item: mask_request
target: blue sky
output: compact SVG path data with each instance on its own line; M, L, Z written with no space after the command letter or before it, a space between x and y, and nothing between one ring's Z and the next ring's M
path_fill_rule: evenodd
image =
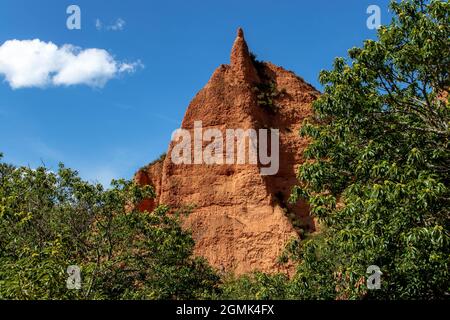
M26 40L39 39L41 44L51 42L60 48L66 43L84 49L93 48L105 50L116 63L116 70L100 86L87 83L35 86L13 88L0 69L0 152L4 153L5 161L18 165L38 166L43 163L54 170L59 162L79 171L82 178L107 184L111 178L131 178L137 169L165 152L172 132L179 126L189 102L206 83L217 66L229 62L229 54L238 26L243 27L249 47L260 59L269 61L293 71L321 90L317 79L320 70L329 69L335 56L345 56L348 48L361 45L364 39L375 37L375 31L366 28L367 6L374 4L381 7L381 24L389 23L390 18L387 9L388 0L296 1L191 0L187 1L101 0L44 1L2 0L0 4L0 46L9 40ZM81 30L68 30L66 8L73 3L81 8ZM119 72L120 66L132 66L132 72ZM118 21L122 22L120 28L114 28ZM20 81L29 81L21 75Z

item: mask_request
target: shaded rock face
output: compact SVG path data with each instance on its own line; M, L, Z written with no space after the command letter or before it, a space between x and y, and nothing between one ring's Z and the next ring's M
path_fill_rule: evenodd
M164 161L160 160L155 162L141 170L137 172L134 178L135 182L139 185L143 186L150 185L154 188L155 194L158 195L156 199L146 199L142 201L139 205L137 209L142 212L147 211L151 212L159 204L158 197L161 193L161 179L163 171L163 165Z
M279 129L280 148L279 153L280 164L278 173L270 176L260 175L261 164L174 164L170 156L176 142L171 142L165 160L152 165L137 173L135 180L142 185L151 184L156 188L157 198L143 202L139 209L151 211L157 204L167 204L175 210L187 206L194 206L192 212L183 219L183 225L191 230L196 244L195 254L206 258L212 265L220 270L241 274L257 270L266 272L289 271L289 266L277 264L278 258L289 240L298 236L300 229L314 231L314 221L309 217L307 204L302 203L292 206L287 202L291 189L296 183L296 168L303 162L302 153L309 142L298 135L302 120L312 114L311 103L319 96L319 92L294 74L270 63L256 62L251 56L240 28L232 49L230 65L221 65L213 74L206 86L194 97L187 110L181 127L193 133L194 121L202 121L203 130L215 127L225 134L225 129L255 129L268 128ZM271 84L284 94L275 95L275 109L262 106L257 88Z

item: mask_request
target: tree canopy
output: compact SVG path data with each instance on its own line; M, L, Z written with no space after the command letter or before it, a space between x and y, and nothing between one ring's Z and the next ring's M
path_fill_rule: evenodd
M301 130L302 135L310 137L312 141L305 153L307 160L298 171L299 185L293 190L292 199L304 198L309 202L312 214L319 222L323 230L321 235L299 244L299 251L295 250L299 265L292 292L294 296L341 299L372 298L442 298L449 293L449 259L450 255L449 216L449 173L450 169L449 136L450 107L448 97L450 62L450 4L446 1L410 0L390 3L395 16L391 24L380 28L377 40L366 40L362 48L349 49L349 59L339 58L335 60L333 70L320 72L320 81L325 86L324 93L314 105L314 117L306 121ZM371 264L381 268L381 290L368 290L365 279L367 269Z
M80 179L77 173L61 165L56 174L44 168L33 169L0 163L0 299L198 299L211 294L215 289L217 277L204 260L192 257L193 241L189 232L182 230L177 215L168 215L168 207L162 206L151 213L134 211L135 205L143 199L155 195L150 187L140 187L129 181L114 181L111 189L106 190L99 184L91 184ZM80 267L82 285L80 290L67 290L66 281L70 275L65 272L72 265Z

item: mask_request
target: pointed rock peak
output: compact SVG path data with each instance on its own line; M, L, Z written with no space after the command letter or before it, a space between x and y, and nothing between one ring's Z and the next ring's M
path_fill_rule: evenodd
M258 82L259 78L256 70L253 64L252 58L250 57L250 53L246 42L244 38L244 33L241 27L237 32L237 36L234 42L231 54L230 63L232 69L236 77L242 80L249 82Z
M239 26L237 33L237 37L245 38L244 37L244 33L242 28L240 27Z

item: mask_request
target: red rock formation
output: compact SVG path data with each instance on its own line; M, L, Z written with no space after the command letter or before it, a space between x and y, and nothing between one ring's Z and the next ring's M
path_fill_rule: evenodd
M156 187L157 198L140 206L142 210L152 210L156 204L166 204L175 209L188 205L195 205L193 212L183 220L184 227L191 229L196 243L195 253L206 258L215 267L240 274L256 270L270 272L287 270L285 266L281 266L276 262L289 238L297 237L299 228L314 230L314 222L309 218L307 206L303 203L293 206L288 205L287 201L292 187L296 182L296 169L303 160L302 153L308 142L297 134L304 118L312 114L311 103L318 97L319 92L293 73L269 63L256 62L250 55L243 32L240 28L232 49L230 65L222 65L215 71L207 84L194 98L188 107L181 128L193 131L195 121L202 121L203 129L216 128L225 134L226 129L254 129L269 128L280 129L280 168L277 174L272 176L261 176L260 171L261 164L225 164L221 165L191 164L175 165L171 160L171 152L174 146L174 141L169 146L166 159L149 167L136 175L136 180L143 185L150 184ZM262 84L275 84L277 89L285 93L275 97L277 109L273 111L261 105L256 88Z
M143 186L150 185L154 188L156 196L161 194L161 179L163 170L163 166L164 158L157 161L138 171L135 176L134 179L137 184ZM150 212L154 210L158 203L158 199L144 199L139 205L137 209L140 211L146 211Z

